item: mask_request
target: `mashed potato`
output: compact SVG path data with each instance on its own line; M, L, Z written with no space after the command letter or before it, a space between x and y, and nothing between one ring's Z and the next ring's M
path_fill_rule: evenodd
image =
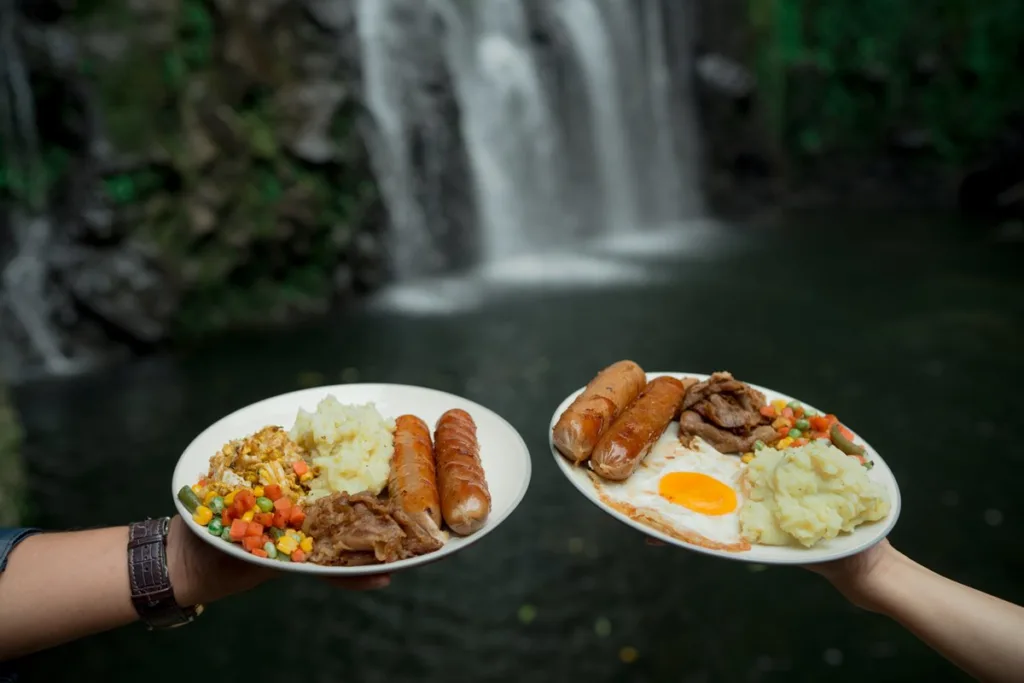
M883 519L890 512L890 503L882 486L868 479L866 470L858 460L843 453L830 444L815 441L804 446L780 451L770 448L761 449L749 464L746 474L747 498L740 512L740 527L743 538L752 543L781 546L796 542L809 548L822 540L834 538L841 532L852 532L858 525Z
M393 439L395 424L394 419L384 419L372 403L363 405L344 405L333 396L327 396L318 405L314 414L300 409L290 434L293 440L308 451L319 474L310 483L310 500L338 492L353 494L365 491L378 495L386 485L394 450Z

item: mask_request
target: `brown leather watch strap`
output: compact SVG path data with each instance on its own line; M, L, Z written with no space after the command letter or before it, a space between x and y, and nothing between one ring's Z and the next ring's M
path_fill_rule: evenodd
M133 523L129 528L128 559L132 601L142 621L151 629L171 628L189 623L202 612L202 606L180 607L175 599L168 572L166 552L166 543L170 519L164 518Z

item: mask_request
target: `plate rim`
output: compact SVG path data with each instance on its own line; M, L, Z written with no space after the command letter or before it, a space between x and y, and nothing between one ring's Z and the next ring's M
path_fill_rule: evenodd
M553 442L553 428L561 414L576 397L585 389L586 384L568 394L556 407L550 421L548 431L548 446L562 475L585 498L599 509L622 523L646 535L673 546L711 556L734 561L765 565L790 566L810 565L830 562L854 555L869 549L886 538L895 526L902 510L902 498L899 483L888 464L870 443L844 422L845 426L865 445L875 460L881 461L891 481L893 494L890 512L883 525L878 526L879 532L873 535L870 540L842 550L816 553L813 548L807 549L807 553L815 553L807 558L773 559L751 556L750 552L732 552L706 548L682 541L643 524L612 508L604 503L591 491L586 490L577 477L571 474L575 467L557 449ZM710 374L672 371L645 371L647 382L661 376L670 376L679 379L687 377L703 380L709 378ZM743 382L752 388L790 400L794 400L821 412L816 406L776 390L748 382Z
M241 561L290 573L336 578L373 576L393 573L439 561L456 554L483 539L507 520L523 501L532 481L532 456L522 434L501 414L471 399L435 388L409 384L372 382L323 385L294 390L264 398L236 409L218 419L199 432L182 450L172 471L170 486L172 498L176 509L190 531L218 550ZM310 563L288 563L252 555L212 535L192 519L192 515L178 498L175 483L179 478L179 469L184 479L184 456L198 441L224 423L244 412L254 409L268 402L303 394L330 394L339 389L350 389L356 387L369 390L413 390L433 393L445 398L455 398L468 404L474 410L482 410L494 416L515 435L525 466L524 475L508 509L500 516L490 517L484 527L469 536L450 538L444 547L434 552L390 563L345 567L319 565ZM454 546L449 546L452 540L460 541Z

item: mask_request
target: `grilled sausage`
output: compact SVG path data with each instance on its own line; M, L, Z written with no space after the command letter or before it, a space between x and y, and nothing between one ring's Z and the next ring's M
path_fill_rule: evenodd
M646 375L640 366L630 360L624 360L607 367L595 376L583 391L562 414L553 428L553 444L567 459L576 464L586 461L591 455L601 436L626 407L638 396L646 382Z
M463 536L471 534L483 526L490 511L491 499L480 458L475 423L470 415L463 410L453 409L442 415L436 426L434 439L442 514L445 522L452 531Z
M639 396L626 409L603 435L592 453L590 464L592 470L602 478L618 481L627 479L635 470L672 421L678 416L686 389L680 380L670 377L660 377L649 382Z
M442 522L440 498L437 485L435 458L429 428L424 421L414 415L402 415L396 419L396 427L394 435L394 450L388 482L389 497L404 511L414 517L427 515L439 529Z

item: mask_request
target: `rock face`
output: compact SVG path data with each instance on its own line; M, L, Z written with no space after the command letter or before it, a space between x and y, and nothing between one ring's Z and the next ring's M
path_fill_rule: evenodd
M24 474L19 449L21 434L17 419L9 400L6 387L0 378L0 527L17 525L21 519L23 510Z
M232 327L275 324L328 309L336 300L376 287L387 274L380 234L387 222L363 143L359 65L350 0L189 0L74 3L48 0L19 13L7 2L0 11L15 40L0 47L0 80L16 97L13 120L1 116L0 198L16 208L4 213L0 244L0 365L16 380L34 372L67 373L105 358L160 344L176 337L202 335Z

